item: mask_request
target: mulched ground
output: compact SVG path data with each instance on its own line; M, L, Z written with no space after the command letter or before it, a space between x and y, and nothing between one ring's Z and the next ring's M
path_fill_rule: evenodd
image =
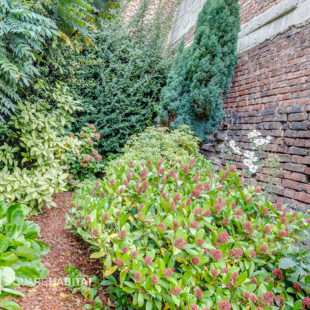
M41 258L45 267L49 269L49 274L47 278L41 281L33 288L23 287L19 288L26 296L14 300L21 306L23 310L60 310L69 309L80 310L87 301L79 294L73 295L67 290L62 280L66 275L64 268L70 263L76 268L82 271L83 275L100 275L103 266L97 261L89 258L90 254L88 245L81 239L77 236L73 235L69 230L64 228L65 224L65 217L68 211L67 202L71 197L72 193L60 193L54 196L54 200L58 207L49 209L45 207L42 214L31 218L31 220L40 225L41 229L42 240L50 245L50 253ZM104 295L100 296L103 301L107 301Z

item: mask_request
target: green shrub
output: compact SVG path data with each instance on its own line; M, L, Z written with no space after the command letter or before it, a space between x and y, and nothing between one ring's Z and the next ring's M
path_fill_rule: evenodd
M43 83L37 85L39 97L30 98L26 101L18 105L18 113L12 117L8 125L8 130L5 135L5 139L6 143L1 147L0 156L0 201L4 201L10 204L14 202L20 202L28 205L36 211L40 209L44 203L51 204L52 200L51 195L65 189L65 185L64 181L67 175L65 172L65 163L67 158L67 154L73 150L78 142L76 139L66 134L72 120L71 114L78 109L77 102L74 101L63 84L57 84L53 86L48 86Z
M166 162L169 166L174 167L187 160L191 156L197 156L199 153L199 139L192 135L192 133L187 126L183 126L178 129L172 131L166 127L154 128L156 127L149 127L140 134L132 136L128 141L122 151L123 154L118 158L110 162L107 171L114 172L114 167L120 167L124 165L129 166L130 163L135 164L140 162L144 162L149 159L155 159L160 158Z
M31 209L23 205L15 204L8 207L4 204L0 202L0 309L21 309L15 302L2 299L10 295L19 296L24 296L22 293L14 289L16 285L29 286L31 287L35 285L37 280L46 277L49 271L41 264L40 257L47 254L49 250L48 246L43 242L36 239L40 233L40 227L36 224L30 221L25 220Z
M103 283L113 295L119 309L210 309L215 310L244 309L284 309L301 309L303 303L306 310L309 300L309 262L301 256L299 265L290 259L286 265L287 255L298 241L302 241L310 224L310 219L306 220L303 214L286 211L282 205L267 202L258 188L245 187L240 182L236 167L232 166L225 171L221 170L218 175L213 172L211 164L203 159L194 159L172 171L166 165L156 161L150 161L131 167L130 173L126 172L128 167L122 166L108 179L96 182L96 188L83 188L71 203L69 225L97 250L91 257L100 259L105 267L104 274L107 279Z
M30 10L30 6L24 3L24 1L5 0L0 2L0 97L0 124L16 109L15 105L20 99L17 90L28 86L39 73L35 66L35 62L38 57L38 53L42 51L45 43L53 37L58 35L57 27L54 21Z
M131 135L142 132L148 126L152 124L158 104L160 92L165 83L168 67L168 62L162 55L162 49L157 45L150 46L148 38L153 35L139 37L134 37L128 33L130 31L123 22L120 15L114 19L103 23L101 30L96 37L95 46L91 46L79 54L73 55L69 63L67 75L72 76L72 88L82 100L85 109L77 116L76 131L80 131L85 124L90 123L95 125L102 138L99 144L100 152L105 153L112 153L119 152Z
M225 92L229 89L234 70L237 60L237 44L239 27L239 5L237 0L220 0L216 1L207 1L200 13L197 23L194 42L189 48L184 50L184 44L181 44L177 57L168 78L167 85L162 92L162 98L159 116L161 123L167 124L173 128L185 124L189 125L198 137L204 141L208 139L208 135L217 130L224 114L222 108L222 103Z
M76 187L81 181L95 179L97 175L98 177L103 175L105 163L102 157L96 149L97 145L101 138L99 133L97 133L94 125L90 124L89 123L88 127L83 127L81 132L75 135L78 140L78 146L76 152L70 153L66 162L68 166L68 171L69 175L66 181L70 189ZM71 135L73 138L74 136L72 133Z
M17 167L10 171L6 168L0 170L0 200L6 201L8 203L19 202L25 204L33 209L32 212L35 213L40 212L43 205L51 206L55 206L51 196L54 194L65 190L65 180L67 176L62 167L56 167L54 168L42 165L41 167L28 169L27 168L21 169Z

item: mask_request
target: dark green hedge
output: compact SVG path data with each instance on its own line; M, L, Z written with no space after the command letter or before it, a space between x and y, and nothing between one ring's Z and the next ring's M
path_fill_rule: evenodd
M91 46L80 54L74 55L70 61L70 69L74 73L73 82L73 89L83 102L84 111L79 114L76 126L77 130L87 123L91 123L95 125L102 138L99 146L101 153L119 152L131 135L139 133L152 123L157 111L160 98L159 97L162 88L165 84L168 70L168 61L161 56L161 49L157 46L150 46L149 41L131 36L125 28L120 17L104 24L100 34L96 36L95 46Z

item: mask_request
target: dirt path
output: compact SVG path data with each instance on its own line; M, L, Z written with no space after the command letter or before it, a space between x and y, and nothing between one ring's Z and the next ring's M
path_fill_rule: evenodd
M58 207L49 209L45 207L41 215L33 217L31 220L40 225L41 229L42 240L46 242L50 245L50 252L46 256L42 257L42 262L49 270L49 274L47 278L40 282L33 288L24 287L19 288L25 295L25 297L14 300L19 303L23 310L60 310L69 309L80 310L86 302L79 294L75 295L70 294L66 288L62 280L66 273L64 269L70 263L87 275L95 274L99 276L102 269L99 262L94 260L89 259L90 253L87 244L77 236L75 236L68 230L64 228L65 224L65 217L68 210L66 204L71 197L72 193L63 193L54 196L54 200Z

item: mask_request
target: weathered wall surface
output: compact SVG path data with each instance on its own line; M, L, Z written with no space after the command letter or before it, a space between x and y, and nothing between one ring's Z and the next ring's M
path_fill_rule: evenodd
M169 12L173 12L169 18L170 18L174 19L177 9L178 5L180 2L180 0L150 0L149 6L146 14L146 18L149 19L155 17L157 11L160 7L163 3ZM126 11L124 17L125 20L130 20L135 14L140 6L141 2L141 0L130 0L130 1L127 5Z
M246 134L252 129L257 129L265 136L269 135L273 137L271 144L265 149L271 152L277 153L281 159L284 172L277 180L279 186L275 189L278 201L300 209L309 208L310 200L310 57L310 25L301 28L295 28L273 39L240 54L231 88L224 105L226 113L223 129L211 137L210 143L202 146L203 152L207 157L212 159L216 166L220 166L230 159L238 162L238 166L242 169L242 158L238 156L231 157L224 153L223 142L226 137L235 140L243 149L251 149ZM258 182L260 186L266 178L262 178Z
M223 166L227 160L235 160L242 169L241 157L235 156L231 159L224 151L224 138L233 139L244 149L248 149L247 136L249 130L254 129L261 131L264 136L270 135L274 138L264 154L276 153L280 156L284 172L277 180L278 185L275 189L278 201L285 203L300 210L304 210L310 206L310 0L240 0L241 14L241 28L238 45L239 59L235 72L230 92L226 95L224 107L226 114L223 124L222 129L211 137L210 143L203 145L202 150L206 157L214 161L215 167ZM176 15L170 38L170 43L176 46L183 37L188 45L193 41L195 26L198 15L206 0L181 0ZM266 178L261 176L256 182L263 186Z
M275 153L279 155L284 173L277 178L277 186L273 189L277 195L277 201L282 202L301 210L309 207L310 203L310 23L310 0L277 0L259 1L241 0L241 28L238 45L239 59L231 89L226 97L224 107L226 114L221 130L211 137L210 143L203 145L202 150L206 157L213 160L216 168L225 164L227 160L234 160L239 167L243 168L241 157L228 155L224 143L225 138L234 140L244 149L251 149L246 136L251 129L257 129L265 136L269 135L273 137L271 144L267 148L264 157L271 153ZM174 28L179 28L172 33L171 43L176 44L184 36L188 45L194 36L196 13L186 13L186 7L181 5L177 14ZM194 8L202 7L204 1L194 1L184 0L183 3L196 2ZM257 182L260 186L264 186L265 176L259 176ZM184 20L185 25L180 27ZM184 18L184 13L188 18Z
M179 41L182 37L186 35L190 38L193 38L193 35L189 35L192 33L193 34L198 16L206 0L183 0L180 4L177 11L175 20L174 24L172 28L170 42L174 44Z

